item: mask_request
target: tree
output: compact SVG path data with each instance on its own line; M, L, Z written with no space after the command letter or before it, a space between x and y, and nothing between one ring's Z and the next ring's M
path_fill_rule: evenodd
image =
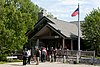
M25 35L26 31L31 30L32 30L32 29L38 18L38 14L39 8L38 6L33 4L30 0L0 0L0 60L5 60L6 56L9 55L16 50L22 49L23 46L28 40L27 36ZM2 57L4 56L5 58Z
M47 17L57 19L57 17L54 17L54 15L46 10L44 8L40 7L40 12L42 12L46 13L46 15Z
M85 17L85 21L82 25L82 30L83 36L86 41L86 43L85 43L89 51L90 50L95 50L96 51L96 55L100 55L99 51L100 53L100 9L99 8L97 9L92 9L94 10L89 13L91 14L89 14Z

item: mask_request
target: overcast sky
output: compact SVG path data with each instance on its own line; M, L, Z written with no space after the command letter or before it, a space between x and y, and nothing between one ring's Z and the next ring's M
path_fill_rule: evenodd
M67 21L77 21L77 16L73 17L71 17L71 14L76 10L78 6L77 7L78 3L80 3L80 20L84 20L84 18L86 15L87 14L91 11L92 11L94 7L96 10L99 6L100 8L100 3L99 5L100 1L100 0L31 0L32 2L45 9L49 12L50 12L56 17L59 19Z

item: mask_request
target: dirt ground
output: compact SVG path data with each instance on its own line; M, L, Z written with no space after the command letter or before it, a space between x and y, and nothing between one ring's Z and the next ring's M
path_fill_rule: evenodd
M0 67L96 67L100 67L100 66L89 65L81 64L67 64L56 62L49 63L51 62L49 62L39 63L39 65L35 65L35 63L28 64L24 66L22 64L22 62L18 62L16 63L10 63L4 64L0 64Z

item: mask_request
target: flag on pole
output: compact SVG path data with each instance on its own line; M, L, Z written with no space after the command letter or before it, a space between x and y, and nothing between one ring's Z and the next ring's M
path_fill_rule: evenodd
M77 8L72 14L71 16L73 17L77 15L79 12L79 8Z

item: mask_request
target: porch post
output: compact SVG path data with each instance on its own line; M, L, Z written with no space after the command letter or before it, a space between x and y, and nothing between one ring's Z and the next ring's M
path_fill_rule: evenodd
M36 46L38 49L39 45L39 39L37 39L37 43Z
M64 59L66 58L65 55L64 51L65 45L65 39L63 37L63 62L64 64L66 60Z
M71 39L71 50L73 50L73 39Z
M32 47L32 43L31 45L32 40L31 39L29 40L30 44L30 49Z
M63 37L63 50L65 46L65 39Z

